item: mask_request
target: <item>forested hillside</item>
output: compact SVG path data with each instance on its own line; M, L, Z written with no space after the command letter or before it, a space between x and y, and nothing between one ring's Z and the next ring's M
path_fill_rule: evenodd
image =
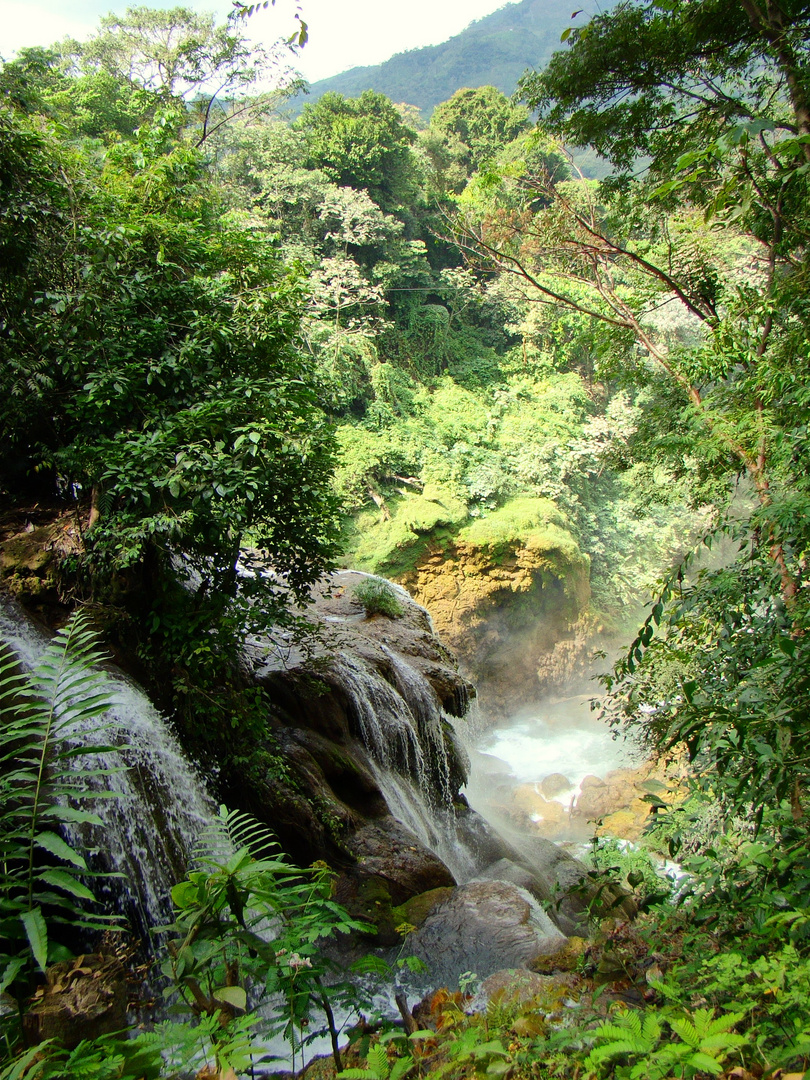
M383 93L394 101L416 105L428 117L435 106L446 100L459 88L492 85L508 95L513 94L524 71L543 67L560 43L560 38L567 28L583 23L595 9L595 5L586 2L578 10L562 0L517 0L470 24L465 30L442 43L398 54L381 64L371 67L354 68L310 85L310 100L314 100L331 91L352 97L370 89ZM301 97L294 100L295 109L300 108L306 98Z
M0 490L10 519L49 515L50 601L61 615L82 604L175 723L188 750L225 783L289 780L284 755L266 753L262 690L246 680L242 652L259 632L301 645L301 609L322 574L339 564L403 583L429 610L494 709L565 686L608 634L632 642L603 680L605 716L682 776L644 789L653 812L645 849L680 863L664 886L643 852L611 847L576 894L594 940L532 961L537 982L525 1000L494 995L486 1013L474 1012L465 982L380 1039L374 1022L358 1024L347 1080L470 1075L649 1079L801 1076L810 1056L807 799L810 698L808 571L810 24L804 3L629 2L581 23L545 68L523 76L517 103L495 86L453 90L424 122L411 106L433 104L445 83L424 71L391 85L393 94L325 92L290 123L276 114L282 96L255 92L277 58L247 49L238 21L225 27L181 9L108 18L90 42L27 50L0 71ZM165 968L215 1063L197 1076L250 1075L261 1019L246 1006L255 979L283 1000L294 1048L303 1044L313 1002L326 1013L340 1067L331 1001L350 991L320 981L319 940L335 931L367 931L335 901L323 866L304 882L295 866L266 859L266 840L222 811L237 853L225 866L212 858L171 893L178 916ZM64 840L48 831L39 847L61 864L41 870L23 793L43 782L47 753L24 750L51 722L37 707L9 725L0 777L10 810L0 818L2 990L10 990L0 1078L188 1076L197 1051L171 1071L155 1039L80 1043L79 1051L25 1044L21 1018L38 972L63 953L49 948L47 923L70 926L89 890ZM284 951L270 952L244 920L255 896L287 926ZM478 24L484 50L519 17L535 27L537 0L525 0ZM401 618L396 592L382 581L366 593L366 616ZM5 585L36 607L43 582L8 560ZM603 183L582 177L570 154L595 151L613 170ZM60 824L82 819L69 784L49 811ZM393 941L414 932L415 908L390 910ZM9 663L0 674L6 701L20 688ZM454 79L450 42L441 61Z

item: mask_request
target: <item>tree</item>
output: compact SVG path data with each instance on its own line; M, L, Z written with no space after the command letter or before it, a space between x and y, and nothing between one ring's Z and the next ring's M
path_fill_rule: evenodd
M513 104L501 91L492 86L483 86L476 89L461 88L448 100L438 105L431 116L430 129L456 148L451 154L466 166L468 176L486 161L497 157L506 145L529 129L529 114L525 106Z
M5 111L0 124L0 167L4 196L0 233L1 392L0 419L5 437L0 484L19 500L39 493L94 502L85 541L93 572L107 579L124 571L140 584L129 598L158 621L180 607L168 583L199 574L194 596L198 611L225 626L224 611L251 582L239 576L240 547L247 542L262 551L279 576L266 587L267 618L284 617L288 595L301 598L328 565L333 551L332 436L319 409L313 371L297 343L301 298L298 281L277 263L272 244L221 211L200 153L175 142L166 128L143 128L137 142L113 147L105 158L66 147L34 125Z
M742 8L725 20L718 5L667 3L625 6L574 33L572 50L555 58L547 72L523 81L529 104L544 111L547 123L578 145L588 141L620 170L597 197L585 187L556 186L547 175L521 181L526 197L522 212L486 214L467 224L467 243L521 277L543 302L571 306L613 327L641 349L642 364L632 363L636 376L657 372L681 400L680 425L703 433L701 443L714 465L747 474L761 504L760 525L781 571L786 596L796 591L796 568L787 567L783 515L794 495L788 449L805 377L796 342L804 324L803 277L807 187L800 93L794 87L797 65L807 65L797 46L804 24L782 17L785 31L776 45L762 23L753 25ZM656 328L655 310L665 303L699 323L699 347L686 349ZM637 178L631 174L638 151L653 156L649 167ZM710 238L722 235L729 241L721 247ZM710 219L709 227L699 224L700 211Z
M542 122L576 146L592 146L627 177L640 157L651 157L650 173L660 176L673 167L687 150L707 151L718 137L732 135L741 124L738 140L748 131L757 140L757 121L766 121L763 131L776 131L780 155L810 160L810 148L790 142L810 133L806 72L810 18L806 5L795 0L759 4L754 0L712 0L696 5L677 0L625 4L572 31L569 51L556 53L544 71L525 76L520 87L529 108L540 108Z
M164 102L181 100L193 105L198 115L200 143L235 115L256 115L276 105L279 91L269 92L261 87L271 81L282 91L291 92L301 86L283 62L287 44L269 50L248 41L232 24L217 25L212 15L199 14L184 6L160 11L137 6L128 8L123 16L111 14L100 19L100 30L85 43L66 42L73 61L72 74L103 74L121 84L155 95Z
M39 47L21 50L16 60L5 64L0 71L0 96L10 105L25 112L45 114L75 135L112 139L131 136L135 129L152 114L159 103L156 97L105 71L99 71L75 77L68 74L75 59L57 46L45 49Z
M570 34L571 48L522 83L527 102L557 134L576 146L589 145L612 162L617 172L598 189L583 183L556 185L548 175L523 180L523 207L492 205L469 218L462 232L466 249L509 270L540 303L574 310L608 327L601 372L648 386L655 396L645 424L648 440L635 451L692 466L715 478L715 493L742 475L752 508L725 523L741 550L735 565L685 585L681 568L669 583L610 684L618 710L640 726L659 751L683 740L711 781L713 797L741 803L790 797L797 815L808 774L801 748L807 736L806 584L810 493L805 462L810 388L807 363L808 197L808 12L805 4L658 1L624 4Z
M364 189L385 211L395 210L413 188L411 144L415 141L415 133L404 125L395 106L382 94L369 90L356 99L348 99L335 92L327 92L314 104L307 104L296 126L304 133L307 149L307 167L321 169L336 185Z

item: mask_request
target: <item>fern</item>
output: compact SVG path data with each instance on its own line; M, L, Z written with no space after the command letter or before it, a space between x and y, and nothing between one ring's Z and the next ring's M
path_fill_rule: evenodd
M365 1068L351 1068L340 1071L337 1075L339 1080L401 1080L414 1065L413 1058L409 1055L400 1058L396 1058L393 1062L389 1062L387 1050L383 1045L376 1043L368 1049Z
M271 832L260 822L246 814L220 806L216 819L206 825L201 834L194 853L195 859L201 863L214 862L225 851L231 853L247 848L253 857L257 858L263 853L280 847Z
M742 1036L730 1034L730 1030L745 1019L745 1013L726 1014L715 1018L713 1010L699 1009L694 1012L692 1019L688 1017L670 1019L670 1025L683 1041L693 1048L702 1050L717 1049L741 1045L747 1040Z
M615 1023L603 1024L596 1032L597 1038L607 1040L603 1045L595 1047L590 1053L589 1060L596 1065L615 1057L626 1055L639 1056L651 1054L658 1044L662 1034L662 1027L655 1013L649 1013L642 1019L638 1013L628 1011L620 1015Z
M59 831L64 827L104 824L98 816L82 806L89 780L105 775L109 770L91 766L92 757L112 748L96 745L88 749L83 740L107 726L103 718L113 703L109 682L97 666L102 659L88 622L78 614L54 638L31 674L20 674L15 658L6 646L0 647L0 897L0 985L11 988L32 961L44 971L51 951L47 920L57 919L79 929L107 929L114 917L88 913L86 905L95 899L84 880L89 873L84 857Z
M730 1051L745 1044L748 1039L729 1030L745 1019L742 1013L728 1014L715 1018L713 1010L699 1009L694 1014L664 1015L677 1040L665 1038L661 1015L651 1011L644 1014L628 1011L619 1015L614 1022L604 1024L597 1029L596 1036L603 1043L592 1049L586 1063L597 1072L600 1065L619 1057L637 1060L626 1074L633 1080L661 1080L672 1075L690 1077L700 1073L718 1074L722 1072L722 1062Z

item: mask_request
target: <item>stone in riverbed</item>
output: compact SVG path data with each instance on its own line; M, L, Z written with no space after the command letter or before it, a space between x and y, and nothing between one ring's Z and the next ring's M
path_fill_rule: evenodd
M546 799L553 799L560 795L569 791L572 787L571 783L567 777L560 773L554 773L545 777L540 783L540 788L541 792Z
M357 860L356 871L384 879L387 884L394 905L401 904L414 895L433 889L455 885L455 879L442 861L430 851L407 829L390 816L367 824L358 829L347 843Z
M545 975L522 969L506 969L495 972L482 982L479 992L473 1002L473 1007L485 1007L487 1003L494 1000L503 1005L517 1005L531 1003L541 1012L550 1013L559 1009L566 998L571 996L576 984L576 978L568 973L561 973L554 975Z
M473 881L457 888L431 911L421 928L408 939L408 950L427 964L433 985L456 986L459 973L473 970L482 979L502 968L526 967L536 958L556 953L564 948L567 940L530 894L516 885L503 881Z

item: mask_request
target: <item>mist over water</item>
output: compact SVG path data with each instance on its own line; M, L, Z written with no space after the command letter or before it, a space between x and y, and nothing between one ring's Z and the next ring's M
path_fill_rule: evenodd
M608 726L590 710L589 695L583 694L564 699L541 702L516 714L511 721L487 733L476 746L480 752L498 758L507 764L518 783L536 783L553 774L563 774L576 789L587 774L604 777L605 772L632 764L632 748L623 740L614 740Z
M578 819L571 813L585 777L596 777L603 780L616 769L632 769L640 763L640 755L632 741L614 737L607 723L589 706L593 691L560 698L546 698L521 709L493 728L486 728L481 720L462 735L467 745L471 761L470 777L464 790L470 805L498 827L511 833L527 827L557 841L579 840L593 831L587 819Z

